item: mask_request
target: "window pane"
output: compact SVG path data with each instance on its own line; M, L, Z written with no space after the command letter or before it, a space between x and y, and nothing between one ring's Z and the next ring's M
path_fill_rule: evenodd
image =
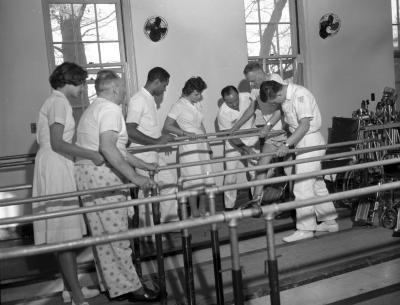
M292 54L291 43L291 34L290 25L282 24L284 25L278 25L278 29L279 49L279 55L288 55Z
M398 15L399 15L397 3L396 2L400 0L393 0L391 1L392 15L392 24L397 24L398 22Z
M397 26L393 26L392 29L393 27L393 44L394 48L399 48L399 43L398 28Z
M49 8L51 27L53 42L73 41L73 27L72 8L70 4L49 4Z
M83 14L81 10L82 17L79 19L80 29L81 40L84 41L95 41L97 40L96 19L95 12L95 8L94 4L85 4L83 10Z
M61 47L61 45L54 45L54 51L55 65L58 65L64 62L64 59Z
M264 1L260 1L260 7L261 21L264 22L290 22L289 11L289 5L287 0L262 0Z
M261 22L270 22L272 14L274 10L275 6L274 0L261 0L260 3L260 10ZM278 21L277 19L276 23Z
M246 22L259 22L258 15L258 9L257 0L244 0Z
M120 56L119 43L101 43L100 46L101 58L101 62L104 63L110 63L121 62Z
M98 44L96 43L84 43L85 52L86 58L86 63L89 64L96 64L100 63L99 58Z
M78 62L77 61L77 59L75 55L75 45L71 43L63 43L61 44L54 44L54 54L57 61L57 59L62 59L62 61Z
M100 4L96 6L97 8L97 19L99 31L99 40L111 40L118 41L118 36L117 21L115 5L113 4Z
M246 25L246 34L247 38L248 54L250 56L258 56L260 51L260 43L259 26L257 25Z
M95 85L93 84L89 84L87 85L88 89L88 97L89 103L92 103L95 98L97 97L96 94L95 89Z

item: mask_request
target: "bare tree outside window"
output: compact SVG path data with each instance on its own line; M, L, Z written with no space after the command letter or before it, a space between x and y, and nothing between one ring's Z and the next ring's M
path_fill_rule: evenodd
M87 90L82 98L71 102L74 112L75 118L78 119L83 111L91 100L95 97L94 82L95 76L98 70L106 68L113 69L124 78L123 67L125 58L122 35L122 24L120 14L119 0L103 1L97 3L97 0L89 1L76 1L44 0L45 23L47 30L47 39L50 40L50 51L49 56L52 60L52 70L55 66L67 61L74 62L84 67L88 70Z
M246 25L247 42L249 61L258 61L263 64L264 69L268 73L272 72L281 74L285 79L293 77L294 73L296 56L297 56L297 40L296 36L297 32L295 19L293 15L295 15L295 1L281 0L244 0Z

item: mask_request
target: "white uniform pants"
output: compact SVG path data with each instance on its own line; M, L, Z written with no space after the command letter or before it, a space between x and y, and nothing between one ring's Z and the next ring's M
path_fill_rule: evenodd
M296 216L297 222L295 227L299 230L315 230L318 221L322 221L333 220L337 218L336 211L332 201L330 201L313 206L304 207L296 209ZM327 196L329 194L322 176L321 176L300 180L296 180L294 184L293 192L296 200L310 199L310 198ZM321 134L319 132L307 135L301 140L301 141L297 147L306 147L325 144L324 140ZM296 174L297 174L321 170L321 161L315 161L317 162L301 163L296 165L295 168ZM323 150L304 153L296 156L296 159L301 159L313 157L322 156L326 153Z
M176 186L172 187L162 187L162 184L167 185L176 184L177 180L177 175L171 170L162 170L156 174L155 181L161 183L161 195L167 195L175 193L177 190ZM170 200L168 201L164 201L160 203L161 223L180 220L177 213L177 200ZM135 154L135 156L148 163L156 163L160 166L165 166L166 162L163 155L156 152L147 152ZM152 226L153 222L151 204L145 205L139 205L139 213L140 223L146 226ZM148 172L140 169L136 169L137 173L148 177ZM143 190L139 190L139 198L144 198Z
M237 190L233 190L229 191L225 191L224 194L224 200L225 208L234 208L237 197ZM231 170L240 168L244 168L244 164L240 161L238 160L234 160L236 161L229 161L225 162L226 171L227 170ZM224 185L229 185L236 184L237 182L237 175L239 174L229 174L224 176ZM227 158L232 157L237 157L241 155L238 151L234 150L231 150L225 154L226 159ZM246 177L250 175L253 181L255 175L254 171L251 171ZM248 165L251 166L251 164L249 161ZM255 150L255 152L260 152L257 150ZM253 193L253 189L252 187L252 191Z

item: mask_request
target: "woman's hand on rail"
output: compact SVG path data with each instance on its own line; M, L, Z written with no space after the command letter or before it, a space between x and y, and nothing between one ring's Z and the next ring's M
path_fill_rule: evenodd
M91 161L97 166L103 165L105 162L105 160L102 154L98 152L93 152L93 156L91 160Z
M145 165L147 170L150 171L158 172L159 170L159 165L156 163L146 163Z
M279 146L276 152L276 155L279 157L283 157L287 155L288 154L289 148L286 144L281 144L283 145Z
M134 180L135 181L131 181L134 183L138 186L144 190L147 190L152 188L153 187L157 186L157 183L153 180L147 177L139 175L137 175Z

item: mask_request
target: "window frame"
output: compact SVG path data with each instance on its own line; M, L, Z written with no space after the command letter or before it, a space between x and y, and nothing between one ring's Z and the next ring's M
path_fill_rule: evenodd
M257 61L262 64L264 71L269 72L268 65L274 65L278 66L279 73L284 77L283 72L283 62L293 60L293 77L297 83L301 84L303 79L302 72L302 63L300 63L301 59L300 48L299 29L298 16L299 16L297 0L287 0L287 4L289 7L289 22L279 22L275 23L277 26L281 24L290 25L291 31L291 42L292 54L288 55L262 55L252 56L248 55L248 62ZM270 22L262 22L262 20L259 2L264 0L257 0L257 4L258 22L248 22L245 19L246 35L247 37L247 25L258 25L258 32L260 40L260 49L261 51L262 35L263 34L262 25L267 25L272 23ZM277 35L277 44L279 49L279 35ZM246 38L246 45L248 50L247 40ZM273 63L277 61L277 65Z
M132 94L138 90L137 79L135 54L134 50L131 12L131 8L129 0L42 0L42 6L45 37L47 49L47 54L49 74L55 69L56 65L54 50L54 44L52 33L51 20L49 6L52 4L114 4L116 7L116 19L118 31L118 40L120 52L120 61L116 63L104 63L88 64L76 63L84 68L91 74L97 73L100 69L109 68L122 75L125 80L126 86L127 98L133 95ZM72 108L82 111L87 107L89 101L83 100L80 105L73 105ZM84 41L73 41L67 43L74 43L76 46ZM90 84L94 83L94 80L89 79L88 82ZM103 42L96 39L94 42L98 43ZM99 56L101 54L99 50Z

